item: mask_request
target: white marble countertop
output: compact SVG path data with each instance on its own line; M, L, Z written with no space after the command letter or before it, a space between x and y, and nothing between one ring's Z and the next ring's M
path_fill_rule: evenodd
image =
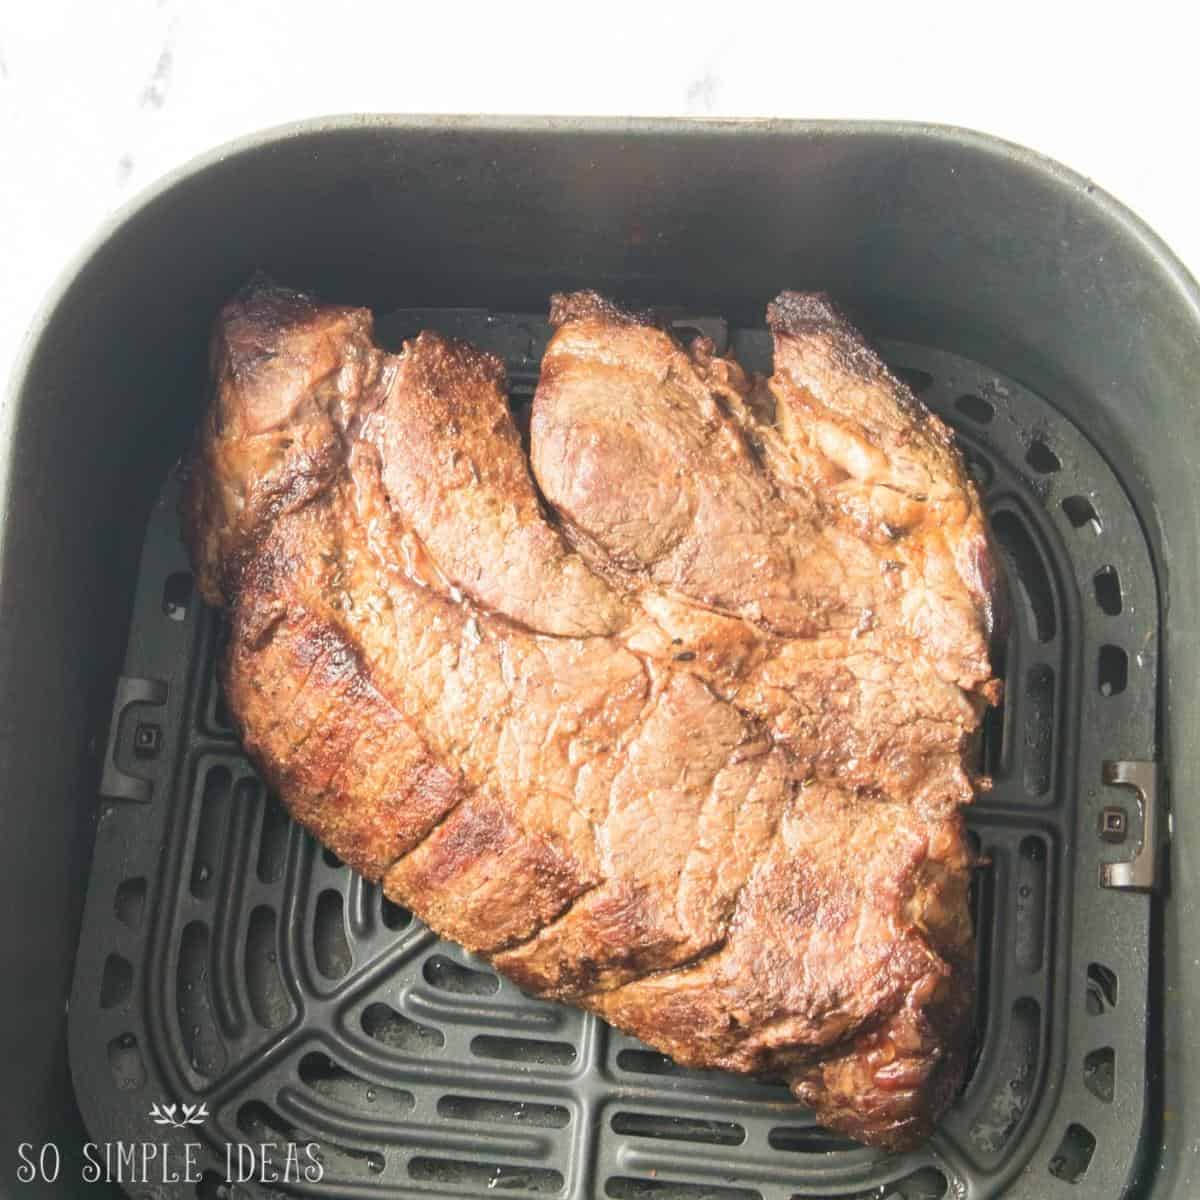
M1024 143L1084 172L1135 210L1200 274L1200 216L1197 209L1196 17L1181 3L1146 2L1114 19L1094 5L920 3L884 6L872 17L859 5L666 5L615 1L603 6L410 4L400 0L334 5L282 0L126 0L111 5L90 0L43 0L0 8L0 224L5 236L0 280L0 378L4 378L37 304L54 279L107 215L168 169L229 138L296 118L351 111L763 116L918 119L969 126Z

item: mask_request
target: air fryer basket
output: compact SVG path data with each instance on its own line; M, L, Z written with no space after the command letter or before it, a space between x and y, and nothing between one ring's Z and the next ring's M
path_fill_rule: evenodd
M125 672L119 680L104 774L98 840L71 1005L71 1055L79 1102L95 1139L134 1142L145 1132L147 1096L208 1105L206 1169L220 1181L227 1142L318 1142L326 1171L311 1195L506 1194L779 1200L794 1196L994 1197L1036 1155L1025 1195L1047 1195L1052 1180L1087 1182L1115 1195L1139 1155L1145 1114L1145 1029L1150 943L1145 898L1097 888L1101 862L1132 850L1100 839L1103 812L1126 813L1121 796L1099 785L1079 797L1079 779L1099 781L1108 762L1136 772L1154 757L1158 609L1149 551L1127 496L1097 451L1049 405L1014 382L946 353L893 342L882 349L928 403L958 426L1009 570L1015 613L1003 658L1008 700L988 726L984 751L996 785L970 812L972 833L990 866L975 880L980 979L978 1059L969 1087L927 1150L903 1156L877 1154L819 1129L781 1088L685 1070L581 1013L528 998L391 904L290 823L237 750L212 666L222 630L195 600L178 529L175 473L149 519ZM539 317L445 310L398 313L380 323L380 336L397 342L427 326L460 335L507 358L516 403L528 401L549 329ZM733 331L735 353L748 367L770 368L766 332ZM721 321L685 316L681 322L726 336ZM1073 1007L1067 997L1072 972L1088 981ZM1135 936L1113 940L1123 922Z
M1195 1000L1195 973L1176 938L1193 901L1187 850L1192 814L1175 813L1172 893L1165 904L1166 787L1195 780L1195 750L1174 728L1195 710L1196 415L1187 389L1200 374L1200 325L1194 285L1131 218L1081 180L1024 152L958 132L898 126L669 124L343 120L267 135L188 170L115 226L54 304L27 361L6 443L0 770L13 819L2 882L18 918L3 936L35 999L0 1097L0 1119L18 1141L99 1142L184 1136L147 1123L152 1103L205 1103L201 1185L142 1185L135 1195L220 1195L225 1142L318 1141L326 1178L296 1191L327 1196L415 1194L713 1198L1190 1195L1191 1048L1180 1036ZM203 404L203 341L216 304L257 266L334 299L375 305L386 341L428 325L471 338L507 359L517 402L530 395L545 334L544 299L556 287L594 284L635 302L671 303L757 366L770 358L758 312L779 286L823 286L848 303L923 399L955 425L985 495L1014 595L1015 617L1003 660L1008 696L984 739L996 786L970 816L988 866L973 889L981 969L977 1059L968 1087L927 1150L890 1158L828 1136L777 1087L681 1070L587 1016L530 999L387 902L282 817L231 738L211 668L222 630L194 595L176 528L172 464ZM72 1091L63 1074L61 998L78 935L69 1027ZM83 862L94 843L90 883L80 925Z

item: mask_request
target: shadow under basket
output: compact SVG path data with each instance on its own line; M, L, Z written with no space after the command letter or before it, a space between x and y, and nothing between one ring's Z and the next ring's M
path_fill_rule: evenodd
M1007 700L988 717L982 753L995 785L969 811L971 838L983 861L971 890L978 943L977 1047L969 1082L929 1146L888 1157L824 1130L777 1085L685 1069L577 1010L531 999L383 897L292 823L258 779L233 738L214 669L224 630L196 598L176 522L178 479L172 472L146 530L126 663L113 716L89 896L71 1006L71 1054L80 1107L96 1139L134 1141L145 1134L148 1096L205 1106L209 1118L184 1133L203 1144L200 1198L225 1182L227 1143L317 1144L323 1178L297 1189L308 1195L537 1195L645 1200L781 1200L805 1196L915 1200L998 1196L1022 1169L1034 1174L1039 1196L1122 1171L1138 1150L1144 1094L1150 934L1114 940L1111 923L1148 908L1122 889L1098 886L1102 861L1133 856L1138 811L1133 791L1100 784L1117 738L1143 762L1154 758L1158 606L1149 551L1128 497L1096 448L1043 398L961 356L891 341L880 349L926 403L954 426L985 499L1012 599L1012 619L1000 661ZM514 407L529 403L549 327L535 315L417 309L381 319L377 335L392 345L426 327L454 333L506 358ZM680 317L680 333L698 325L755 369L770 367L768 335L707 317ZM1105 823L1108 813L1124 813L1125 845Z
M35 323L0 416L0 952L9 986L0 993L0 1126L10 1188L59 1200L107 1193L83 1173L98 1156L110 1196L191 1200L280 1192L317 1197L528 1195L613 1200L988 1200L1191 1200L1200 1193L1200 884L1192 865L1200 834L1200 490L1200 291L1154 234L1092 183L1028 151L965 131L895 124L363 116L326 119L255 135L191 163L119 213L66 276ZM698 327L759 369L768 361L763 309L782 288L829 291L925 401L955 428L981 487L1012 598L1012 624L998 658L1007 698L987 720L982 754L995 783L968 816L982 863L973 883L980 984L971 1077L930 1144L890 1158L832 1136L772 1084L684 1070L577 1011L531 1000L384 899L293 826L242 756L212 674L223 630L200 603L177 532L175 468L207 405L206 342L219 306L258 270L328 301L371 306L388 345L426 326L471 338L507 361L518 407L534 388L551 292L592 286L630 305L669 305L682 335ZM262 1144L300 1148L287 1180L262 1181ZM171 1161L127 1163L119 1150L157 1145ZM259 1184L237 1182L250 1147Z

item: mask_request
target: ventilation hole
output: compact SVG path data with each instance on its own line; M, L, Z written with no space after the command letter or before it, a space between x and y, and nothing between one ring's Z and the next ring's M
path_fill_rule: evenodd
M612 1200L762 1200L761 1193L757 1190L713 1184L691 1184L655 1179L641 1179L617 1176L608 1179L604 1194Z
M981 491L986 491L990 486L994 478L994 472L990 463L980 455L967 450L965 455L968 472Z
M972 871L968 893L968 904L973 927L976 931L975 948L974 1018L971 1029L980 1031L988 1029L990 982L995 913L995 874L989 857ZM975 1037L963 1087L972 1076L982 1048L982 1037ZM972 854L978 861L982 856L982 848L978 836L968 832L968 840Z
M1050 789L1052 778L1055 696L1055 680L1053 671L1047 664L1037 664L1030 669L1026 679L1023 750L1023 772L1025 791L1032 796L1044 796Z
M1039 642L1046 643L1054 638L1057 626L1054 595L1043 557L1029 530L1017 515L1009 511L1000 511L992 515L991 523L994 534L1008 561L1011 575L1015 575L1019 590L1032 622L1032 627Z
M522 387L519 392L510 381L510 391L509 402L514 424L516 428L522 449L528 459L532 454L531 432L532 410L532 404L526 388Z
M342 893L335 889L325 889L318 897L314 922L313 941L317 968L324 977L330 980L336 980L345 976L352 966L352 953L346 934L344 922L344 903Z
M1003 758L1003 747L1007 696L997 705L986 707L982 720L980 736L980 763L982 775L994 778L1000 769ZM995 667L997 675L1003 676L997 663Z
M987 1155L998 1154L1010 1139L1030 1107L1036 1080L1040 1049L1040 1007L1031 998L1021 998L1014 1004L1006 1041L998 1063L996 1076L1000 1082L987 1105L983 1108L969 1130L969 1139L978 1150Z
M197 1184L195 1194L198 1200L231 1200L232 1194L231 1185L215 1172L210 1170L205 1170Z
M489 973L470 969L440 955L434 955L425 961L423 968L424 979L432 986L449 993L477 995L493 995L499 990L500 984L497 977Z
M264 800L262 826L260 837L257 866L257 874L263 883L273 883L282 878L291 826L290 818L275 795L267 795Z
M132 991L133 971L131 963L119 954L109 954L106 959L103 971L100 993L100 1005L102 1009L110 1009L123 1004L127 1001Z
M1051 474L1059 471L1062 464L1058 457L1041 438L1034 438L1031 442L1026 455L1026 461L1032 469L1040 474Z
M538 375L536 371L530 372L517 367L513 369L510 375L509 393L510 405L514 407L530 404L538 383Z
M480 1163L468 1163L417 1155L408 1161L408 1175L414 1181L452 1186L523 1192L531 1194L548 1194L560 1192L564 1185L564 1177L558 1171L549 1169Z
M218 623L214 636L210 661L208 665L208 679L205 697L206 711L206 718L209 729L218 734L229 734L233 726L226 704L224 692L221 683L219 665L224 657L224 653L229 641L229 627L224 621Z
M193 853L190 886L193 895L202 899L211 896L216 888L215 876L220 867L231 798L232 778L230 770L222 765L209 770L205 776L198 829Z
M942 1200L950 1190L949 1180L938 1168L924 1167L903 1179L862 1191L840 1195L836 1200ZM956 1189L955 1195L966 1195L965 1186ZM790 1200L809 1200L806 1196L794 1195Z
M861 1143L835 1134L819 1126L808 1127L780 1127L772 1129L768 1135L768 1143L773 1149L792 1153L813 1154L824 1154L862 1149Z
M892 1184L883 1200L942 1200L949 1190L949 1181L941 1171L932 1167L924 1167L904 1179ZM868 1194L873 1198L879 1193L877 1188L873 1193ZM961 1192L955 1194L965 1194L965 1187Z
M1044 934L1047 875L1045 843L1039 838L1031 836L1022 840L1016 862L1015 955L1018 966L1031 973L1040 969L1044 958Z
M1061 501L1061 508L1074 528L1080 529L1086 526L1090 527L1094 533L1099 534L1102 530L1102 525L1097 513L1091 502L1085 497L1078 495L1067 496Z
M132 1091L140 1089L146 1082L145 1068L136 1037L131 1033L125 1033L111 1040L108 1044L108 1061L116 1088L121 1091Z
M406 909L394 903L385 896L381 896L381 919L385 927L396 932L405 928L412 922L412 914Z
M569 1122L570 1114L566 1108L561 1106L529 1102L516 1102L454 1095L440 1097L437 1107L438 1115L448 1119L473 1122L484 1122L500 1124L523 1124L546 1128L564 1128Z
M385 1004L376 1002L364 1009L361 1020L363 1030L372 1039L389 1048L405 1053L424 1055L442 1047L445 1042L444 1035L437 1029L415 1021L401 1014Z
M1096 1148L1096 1139L1090 1131L1080 1124L1071 1123L1067 1128L1056 1152L1049 1164L1049 1170L1051 1174L1072 1184L1078 1183L1085 1174L1090 1164Z
M1118 646L1107 644L1101 647L1098 660L1098 684L1101 694L1107 697L1119 694L1125 690L1128 680L1128 658L1126 652Z
M258 1101L249 1101L241 1106L237 1112L236 1121L239 1130L248 1137L260 1140L270 1140L263 1135L268 1135L281 1140L294 1140L293 1135L298 1131L266 1105Z
M1087 969L1087 1011L1093 1015L1100 1015L1116 1007L1118 996L1118 980L1115 972L1103 964L1092 962Z
M322 857L325 864L330 868L334 870L340 869L343 865L342 861L333 851L326 847L322 849Z
M273 1110L260 1101L249 1101L241 1106L236 1117L238 1127L248 1140L260 1147L273 1141L285 1144L291 1142L302 1146L315 1141L319 1147L315 1155L324 1167L327 1178L338 1174L363 1176L364 1169L374 1176L382 1173L386 1164L382 1155L372 1151L362 1151L332 1142L324 1137L317 1138L287 1122Z
M211 719L213 727L222 731L231 731L234 726L228 710L223 689L214 677L212 693L213 701Z
M378 1085L351 1073L334 1062L324 1054L316 1052L304 1056L299 1065L299 1075L305 1085L340 1108L350 1108L365 1112L375 1112L382 1118L391 1119L409 1113L415 1106L414 1094L406 1090Z
M238 779L233 790L233 806L243 824L252 823L253 815L253 807L257 800L261 790L258 779L250 774ZM242 838L238 841L239 846L246 839Z
M162 611L169 619L181 623L186 617L190 603L193 587L193 578L189 572L178 572L169 575L165 581L162 602Z
M629 1136L729 1146L741 1145L745 1140L745 1129L736 1123L642 1113L620 1112L612 1117L611 1126L615 1133Z
M225 1052L213 1025L208 988L209 970L209 935L207 925L194 920L184 928L181 940L177 976L177 1012L184 1050L191 1067L199 1074L209 1077L219 1074L226 1064Z
M1122 610L1122 593L1119 575L1115 567L1108 565L1101 568L1095 575L1093 579L1096 601L1103 612L1111 616L1118 615Z
M252 911L248 925L245 952L245 975L251 1010L257 1023L265 1029L275 1029L285 1025L291 1015L291 1005L280 975L277 958L276 918L273 910L265 906L258 906Z
M121 923L132 929L139 929L142 924L147 886L146 877L137 877L123 881L117 888L114 900L114 914Z
M982 425L989 424L993 419L995 410L990 402L974 394L966 394L957 398L955 405L956 409L971 420Z
M522 1063L528 1065L565 1066L575 1062L576 1049L567 1043L487 1035L478 1035L471 1042L471 1052L477 1056Z
M1083 1071L1084 1082L1089 1092L1105 1103L1113 1102L1115 1086L1115 1053L1111 1047L1104 1047L1091 1052L1085 1057Z
M624 1049L617 1054L617 1066L632 1073L658 1075L670 1075L683 1073L683 1069L667 1057L656 1052L644 1050Z
M915 395L919 396L926 392L933 385L934 377L930 373L920 369L911 367L892 367L893 373L902 380Z
M706 336L700 328L684 323L671 322L671 332L683 347L687 347L698 338Z

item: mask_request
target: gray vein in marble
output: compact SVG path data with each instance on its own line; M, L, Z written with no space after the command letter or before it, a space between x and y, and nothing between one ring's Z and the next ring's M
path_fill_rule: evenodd
M702 74L687 85L685 103L686 111L690 114L713 113L720 81L710 65L705 68Z
M140 107L146 108L161 109L165 104L170 83L173 64L173 53L169 34L159 56L153 73L139 100Z

